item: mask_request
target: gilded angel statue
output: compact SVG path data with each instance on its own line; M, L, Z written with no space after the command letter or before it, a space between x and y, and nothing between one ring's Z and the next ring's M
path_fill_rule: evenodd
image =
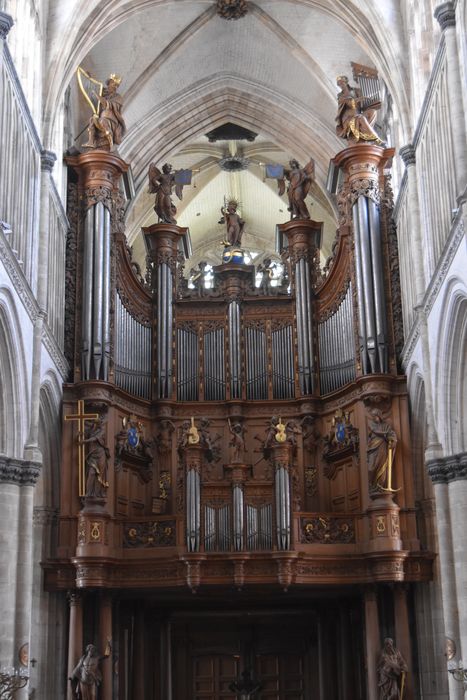
M305 199L310 190L314 179L315 167L313 159L311 157L310 160L304 167L301 168L297 160L293 159L289 161L290 168L283 171L283 177L278 180L279 192L279 196L283 195L285 191L285 178L289 181L287 192L289 203L288 209L291 215L291 219L310 219L310 215L306 204Z
M179 200L182 200L183 186L190 183L191 179L191 171L185 170L174 172L171 165L167 163L162 166L162 173L155 163L151 163L148 171L149 185L148 192L156 195L154 209L160 221L173 224L177 223L175 217L177 210L171 198L173 188L175 185L175 192Z

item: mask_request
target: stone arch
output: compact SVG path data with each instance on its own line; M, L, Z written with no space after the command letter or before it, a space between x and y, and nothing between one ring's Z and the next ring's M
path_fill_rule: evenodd
M9 290L4 287L0 289L0 382L2 398L0 400L0 452L10 457L22 458L24 445L28 427L30 409L28 399L28 388L25 356L22 339L21 326L15 307L15 302Z
M59 507L60 487L60 456L61 434L60 409L61 393L60 383L55 374L49 371L46 375L40 390L39 429L39 444L42 455L42 465L41 476L35 490L35 507L41 507L55 510Z
M441 307L444 311L442 315L436 355L437 361L435 376L435 394L438 398L437 412L439 417L439 423L444 435L443 444L447 455L460 453L467 449L467 413L465 409L467 402L467 291L464 281L454 276L448 282Z

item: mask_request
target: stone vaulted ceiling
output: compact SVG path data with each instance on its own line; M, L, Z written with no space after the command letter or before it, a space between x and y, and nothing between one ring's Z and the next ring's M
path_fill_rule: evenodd
M387 0L259 0L249 3L249 14L236 21L226 21L217 15L215 0L107 0L100 2L56 2L57 11L49 29L49 90L44 99L51 131L57 128L56 116L67 85L71 84L71 109L74 137L82 130L89 114L79 97L73 73L79 63L95 76L104 79L112 72L121 74L128 133L120 149L121 156L131 163L136 193L127 215L129 238L139 256L143 254L138 234L141 226L155 222L152 197L147 194L147 171L149 163L170 161L175 167L190 167L197 171L194 188L186 188L183 202L178 203L178 223L190 226L195 253L202 254L223 232L217 222L224 195L240 198L242 215L247 222L248 245L273 249L274 225L287 219L286 203L275 194L275 181L264 181L261 163L276 162L286 164L291 156L304 163L311 155L316 161L317 181L312 193L312 218L326 222L323 254L327 254L335 229L335 206L326 192L325 183L329 160L343 145L335 135L336 75L350 72L350 60L376 66L394 97L395 111L400 124L406 119L405 88L405 67L399 63L401 32L397 1ZM259 133L254 143L209 142L203 134L226 122L233 122ZM236 148L252 161L250 169L234 176L221 172L217 161L230 151Z

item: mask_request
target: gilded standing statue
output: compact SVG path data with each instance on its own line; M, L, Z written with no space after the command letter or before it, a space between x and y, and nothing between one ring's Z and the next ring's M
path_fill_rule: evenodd
M398 490L392 488L392 476L394 459L397 443L397 437L396 433L391 425L383 420L381 409L373 408L370 413L372 419L369 425L370 428L367 447L367 459L369 472L370 490L371 495L375 496L379 494L392 494Z
M364 98L360 88L350 86L347 76L339 76L337 79L337 84L340 89L337 97L338 103L338 111L336 119L337 124L336 129L337 135L354 143L361 141L370 142L380 144L383 143L373 127L376 120L377 110L382 104L375 98L375 102L369 102L368 98Z
M88 124L88 141L82 146L86 148L99 149L112 151L121 143L126 131L126 125L122 115L123 103L122 98L118 91L122 78L112 73L106 81L105 85L93 79L83 69L79 69L78 78L80 88L87 101L91 105L93 112Z

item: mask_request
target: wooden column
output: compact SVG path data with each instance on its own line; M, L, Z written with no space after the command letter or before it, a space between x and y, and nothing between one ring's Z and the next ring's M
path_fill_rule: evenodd
M145 617L143 608L139 608L136 612L135 619L135 624L133 650L132 671L131 687L132 691L131 697L135 699L140 698L142 699L146 697L145 686L145 657Z
M394 588L395 637L395 646L398 648L407 664L408 670L405 679L404 700L414 700L414 694L413 666L410 640L411 638L407 599L407 586L396 584Z
M73 670L84 651L83 646L83 620L82 597L80 592L74 591L68 594L69 608L69 633L68 656L67 685L67 700L74 700L71 684L69 680Z
M379 695L377 687L377 663L380 652L381 646L376 588L368 588L364 594L365 620L365 638L367 682L367 700L379 700Z
M100 700L112 700L113 690L113 648L112 625L112 600L109 594L103 594L100 600L99 619L99 651L102 655L110 642L112 649L110 656L102 661L101 669L102 673L102 682Z

